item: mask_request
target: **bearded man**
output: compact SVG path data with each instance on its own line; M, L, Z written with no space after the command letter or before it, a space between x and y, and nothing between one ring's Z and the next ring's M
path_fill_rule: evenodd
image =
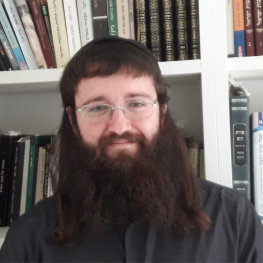
M40 202L31 210L14 222L7 235L1 251L1 262L240 262L263 262L263 231L261 223L254 209L246 197L230 189L202 180L197 180L192 170L187 149L172 120L167 105L168 99L166 86L157 63L150 51L138 42L117 37L104 37L88 43L74 56L65 69L60 84L64 112L57 143L56 164L53 176L54 196Z

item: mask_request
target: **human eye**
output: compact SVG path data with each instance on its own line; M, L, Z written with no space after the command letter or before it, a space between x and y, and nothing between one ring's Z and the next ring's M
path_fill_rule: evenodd
M145 102L141 101L134 101L132 102L131 102L127 105L131 108L140 108L145 106Z
M93 105L95 106L91 105L89 108L89 112L99 112L104 111L108 109L108 106L106 105Z

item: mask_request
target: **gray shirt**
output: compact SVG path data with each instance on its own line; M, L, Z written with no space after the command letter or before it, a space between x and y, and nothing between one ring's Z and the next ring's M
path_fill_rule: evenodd
M55 206L54 199L50 198L40 202L31 210L16 220L12 225L8 232L0 253L0 262L263 262L263 228L260 220L249 200L244 196L231 189L202 180L199 180L202 210L211 218L212 225L209 231L198 234L183 235L166 229L154 229L147 223L132 224L126 228L112 228L100 234L88 233L71 245L57 245L52 242L51 236L58 223Z

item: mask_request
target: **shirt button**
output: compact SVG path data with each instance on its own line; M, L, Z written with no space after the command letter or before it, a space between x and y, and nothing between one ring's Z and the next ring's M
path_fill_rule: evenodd
M131 231L134 230L135 227L134 224L130 224L129 227L129 228Z

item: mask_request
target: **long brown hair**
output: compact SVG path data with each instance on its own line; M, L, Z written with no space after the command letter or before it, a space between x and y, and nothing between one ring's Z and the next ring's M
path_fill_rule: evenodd
M102 219L99 213L103 203L103 199L100 207L95 197L95 186L93 181L89 179L82 169L86 166L78 136L73 130L65 110L58 136L57 147L58 158L56 165L57 173L53 173L54 194L57 206L59 220L59 224L54 234L54 241L60 243L66 243L75 239L87 225L99 228L109 222L110 218ZM164 116L164 122L160 130L160 135L156 145L159 145L160 151L153 151L153 157L158 164L154 164L151 171L158 170L158 165L163 168L159 170L164 174L166 182L161 187L166 187L166 190L160 188L161 193L165 195L163 204L157 204L158 213L162 218L155 226L165 226L184 233L195 231L199 232L208 229L210 222L209 218L203 214L199 205L198 189L196 179L191 167L188 151L185 144L171 118L169 111ZM149 76L153 78L160 106L168 102L166 86L156 60L143 50L122 40L117 41L88 44L79 51L68 64L63 74L60 84L60 89L64 107L75 107L74 97L79 81L84 78L91 78L97 76L105 76L120 72L124 74L136 77L143 75ZM149 210L147 215L139 215L131 220L151 219L153 215ZM157 195L154 201L158 203L163 198ZM77 128L75 113L73 110L73 121ZM81 189L88 184L85 180L89 180L88 185L89 189ZM144 209L147 204L140 204ZM156 171L156 175L159 179L160 175ZM138 199L143 197L138 194ZM126 223L130 222L128 217ZM85 191L86 196L82 195Z

